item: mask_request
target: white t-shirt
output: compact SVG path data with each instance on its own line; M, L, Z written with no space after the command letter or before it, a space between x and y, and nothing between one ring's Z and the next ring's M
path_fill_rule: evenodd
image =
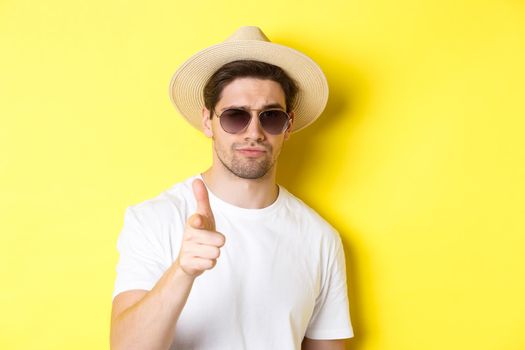
M345 258L340 237L336 230L312 209L279 185L278 199L263 209L247 209L238 207L221 200L208 189L210 203L216 223L216 229L227 238L214 268L197 277L176 326L176 337L171 349L300 349L303 338L320 339L336 339L353 337L347 293ZM199 173L175 185L154 198L127 208L122 229L117 242L119 257L113 297L124 291L134 289L151 290L178 255L186 221L197 209L191 185L195 178L202 178Z

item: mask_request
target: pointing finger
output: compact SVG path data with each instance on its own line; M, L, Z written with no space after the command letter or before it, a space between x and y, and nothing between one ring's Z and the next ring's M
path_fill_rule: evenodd
M201 215L205 217L210 225L209 229L215 229L215 225L213 213L210 204L207 190L205 185L203 181L199 179L195 179L192 184L194 196L196 200L197 204L196 213Z

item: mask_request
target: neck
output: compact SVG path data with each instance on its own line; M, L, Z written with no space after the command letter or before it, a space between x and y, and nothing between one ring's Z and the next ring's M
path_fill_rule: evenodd
M269 206L277 199L279 190L276 184L276 163L263 177L256 179L247 179L241 178L232 173L221 164L214 163L210 168L201 174L205 183L212 193L224 201L239 207L249 209L260 209Z

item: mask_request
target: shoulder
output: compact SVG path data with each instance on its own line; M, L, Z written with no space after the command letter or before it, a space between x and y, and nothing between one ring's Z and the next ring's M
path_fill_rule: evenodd
M279 187L283 191L284 201L289 214L300 226L305 231L319 235L325 240L336 242L340 241L340 236L337 230L323 217L315 210L308 205L302 200L290 192L282 186Z
M174 221L184 221L190 208L194 205L193 201L191 183L196 176L193 176L175 184L154 197L131 205L126 210L126 216L129 216L143 224L155 228L162 228L157 226L168 224Z

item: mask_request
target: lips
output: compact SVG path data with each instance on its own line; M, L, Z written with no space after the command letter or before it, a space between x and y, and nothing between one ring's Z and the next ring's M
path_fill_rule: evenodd
M242 148L237 150L242 151L259 152L265 152L265 149L257 148Z
M237 149L237 151L244 155L248 156L255 157L262 155L266 152L266 150L259 148L240 148L242 149Z

